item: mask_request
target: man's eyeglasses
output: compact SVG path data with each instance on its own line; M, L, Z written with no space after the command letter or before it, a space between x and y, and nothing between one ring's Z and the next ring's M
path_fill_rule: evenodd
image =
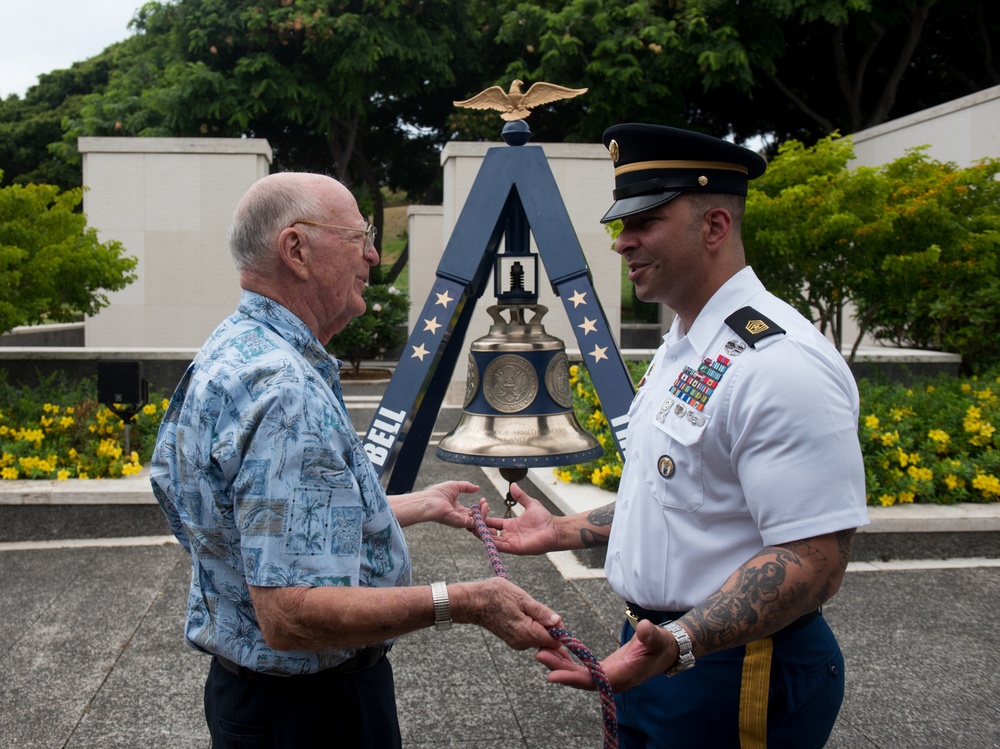
M333 225L319 222L304 220L294 220L291 224L301 223L301 224L324 227L356 232L365 234L366 238L362 255L367 255L373 248L377 232L375 226L370 224L364 228Z

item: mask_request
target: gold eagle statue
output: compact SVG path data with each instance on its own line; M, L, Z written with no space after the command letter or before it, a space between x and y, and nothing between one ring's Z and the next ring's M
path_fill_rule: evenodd
M572 98L587 92L588 88L574 89L544 82L535 82L527 91L522 93L521 88L524 83L516 78L510 85L509 92L504 92L500 86L493 86L467 100L452 102L457 107L484 110L492 109L501 112L501 118L506 121L515 121L529 117L531 108L564 99Z

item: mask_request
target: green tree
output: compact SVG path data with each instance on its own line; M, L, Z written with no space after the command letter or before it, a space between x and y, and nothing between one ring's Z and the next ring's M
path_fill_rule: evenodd
M61 143L64 119L78 117L85 96L104 88L123 44L114 45L95 57L74 64L68 69L42 74L37 84L28 89L24 98L12 94L0 102L0 168L12 183L21 184L41 183L56 185L63 189L81 187L82 179L79 159L74 143L69 151L64 150Z
M728 0L685 0L685 4L703 14L710 29L731 29L736 47L744 53L752 76L752 87L723 83L706 91L699 108L718 131L726 125L740 138L770 132L778 144L792 137L810 143L833 132L852 133L1000 83L1000 63L997 59L1000 6L988 0L949 2L942 0L758 0L736 4Z
M0 289L0 333L17 326L45 322L64 322L73 320L80 314L93 314L108 304L105 292L122 289L136 278L134 271L137 259L124 255L124 247L117 241L100 242L95 229L86 227L86 216L76 210L82 200L82 190L78 188L63 192L51 185L13 185L0 188Z
M134 20L141 37L138 64L114 74L106 92L90 97L68 135L205 135L265 137L273 145L276 168L324 170L353 186L379 229L383 222L382 186L420 194L435 158L434 141L441 142L445 109L427 104L427 98L451 99L457 78L476 68L461 53L463 39L475 35L471 11L479 5L458 0L346 0L334 4L325 0L267 1L178 0L174 3L147 3Z
M931 160L921 148L880 167L846 167L853 154L850 140L830 136L808 149L795 140L784 144L763 177L752 182L744 228L748 259L768 287L816 322L839 346L852 343L852 359L865 332L899 346L959 352L968 371L979 371L1000 360L1000 283L997 279L1000 248L1000 160L989 160L967 168ZM852 304L860 332L854 342L843 341L844 319Z

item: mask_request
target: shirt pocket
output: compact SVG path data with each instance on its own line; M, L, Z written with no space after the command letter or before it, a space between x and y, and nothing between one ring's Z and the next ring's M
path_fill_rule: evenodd
M648 490L661 506L691 512L701 507L704 501L703 462L703 439L710 422L710 416L695 410L680 402L672 399L653 418L653 428L650 433L649 458L652 464L643 468Z

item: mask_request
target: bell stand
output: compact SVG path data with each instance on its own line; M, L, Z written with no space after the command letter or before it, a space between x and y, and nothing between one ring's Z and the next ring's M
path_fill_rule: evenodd
M527 248L530 230L554 292L562 301L620 453L626 455L625 434L634 387L592 283L588 264L541 146L524 146L530 134L524 121L515 121L504 126L504 140L509 144L488 150L436 270L436 279L362 443L390 496L411 491L461 350L475 304L485 292L501 240L506 235L507 245Z

